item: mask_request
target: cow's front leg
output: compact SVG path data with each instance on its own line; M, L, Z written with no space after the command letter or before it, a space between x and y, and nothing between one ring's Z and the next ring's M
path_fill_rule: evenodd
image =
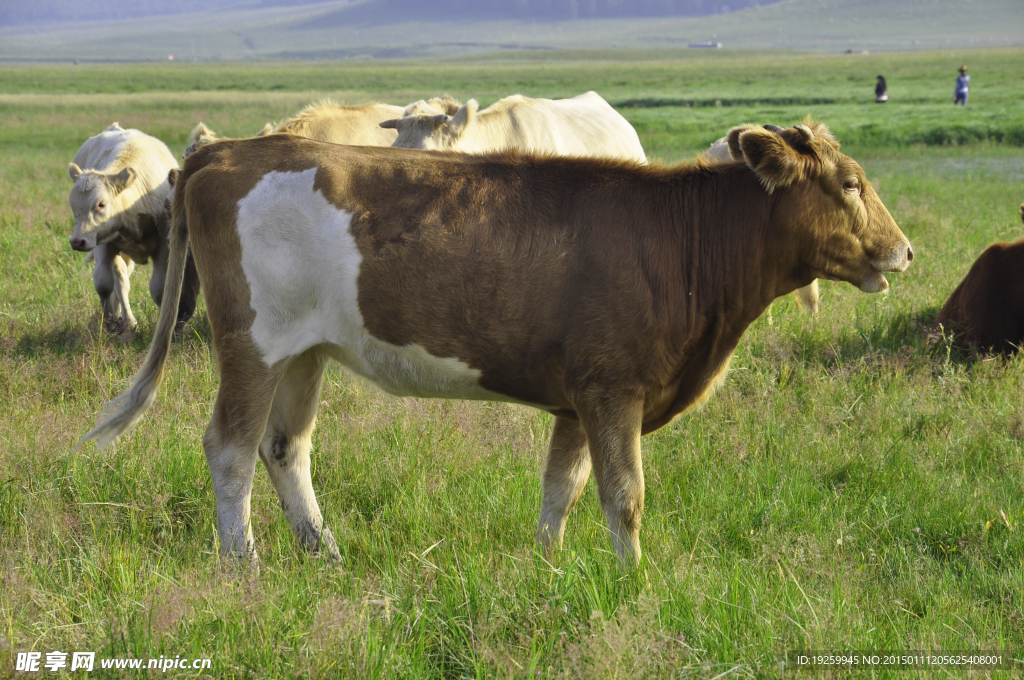
M113 259L117 257L117 251L108 245L102 244L92 250L94 265L93 276L94 288L100 300L105 324L109 324L115 321L120 312L120 306L117 297L114 292L115 284L115 277L113 267Z
M326 358L314 349L292 360L277 387L266 430L259 448L259 453L278 495L286 518L303 548L316 555L325 554L337 562L341 559L334 537L324 523L311 481L310 459L311 437L314 428Z
M644 504L644 480L640 450L640 442L643 408L643 400L633 395L623 396L608 395L592 398L577 408L586 433L601 505L606 517L614 546L622 566L629 567L637 564L641 556L639 534Z
M217 501L218 529L221 553L226 556L255 559L254 541L250 521L250 501L258 448L263 437L280 370L276 367L267 368L258 351L245 333L225 334L217 349L221 380L212 418L203 440Z
M114 282L114 292L121 307L123 320L127 330L134 330L137 326L137 321L131 310L129 301L130 283L129 278L135 267L134 261L124 253L119 253L110 259Z
M536 540L544 549L545 554L550 555L555 546L561 546L564 534L567 516L581 495L591 470L591 461L587 446L586 435L580 421L556 417L544 475L542 506Z

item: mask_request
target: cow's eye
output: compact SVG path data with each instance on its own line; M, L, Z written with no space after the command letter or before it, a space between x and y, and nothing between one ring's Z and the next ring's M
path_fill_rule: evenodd
M858 178L851 178L846 180L843 185L844 191L852 193L857 192L859 193L860 188L860 184Z
M103 202L99 202L96 206L97 211L105 209L107 203Z

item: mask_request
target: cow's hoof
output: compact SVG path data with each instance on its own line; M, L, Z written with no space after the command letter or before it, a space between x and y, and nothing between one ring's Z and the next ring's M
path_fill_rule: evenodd
M331 532L328 528L324 527L321 533L321 537L319 549L314 553L326 557L336 564L341 563L342 559L334 538Z

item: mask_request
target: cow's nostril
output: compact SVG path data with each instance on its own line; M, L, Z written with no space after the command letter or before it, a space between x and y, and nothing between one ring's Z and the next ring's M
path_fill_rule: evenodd
M85 244L85 240L81 238L72 238L70 241L71 248L77 251L84 250Z
M908 262L912 262L914 258L914 253L912 247L908 246L907 253L907 260Z

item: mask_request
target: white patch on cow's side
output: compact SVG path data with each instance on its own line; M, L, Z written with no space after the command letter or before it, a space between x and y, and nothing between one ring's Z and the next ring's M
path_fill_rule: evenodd
M419 345L395 346L369 335L359 309L357 280L362 259L350 230L352 214L334 207L314 186L316 167L300 172L269 172L238 205L237 227L242 249L242 268L248 281L255 318L250 332L268 366L321 344L330 344L334 358L395 395L500 400L505 398L479 386L480 371L455 358L436 358Z

